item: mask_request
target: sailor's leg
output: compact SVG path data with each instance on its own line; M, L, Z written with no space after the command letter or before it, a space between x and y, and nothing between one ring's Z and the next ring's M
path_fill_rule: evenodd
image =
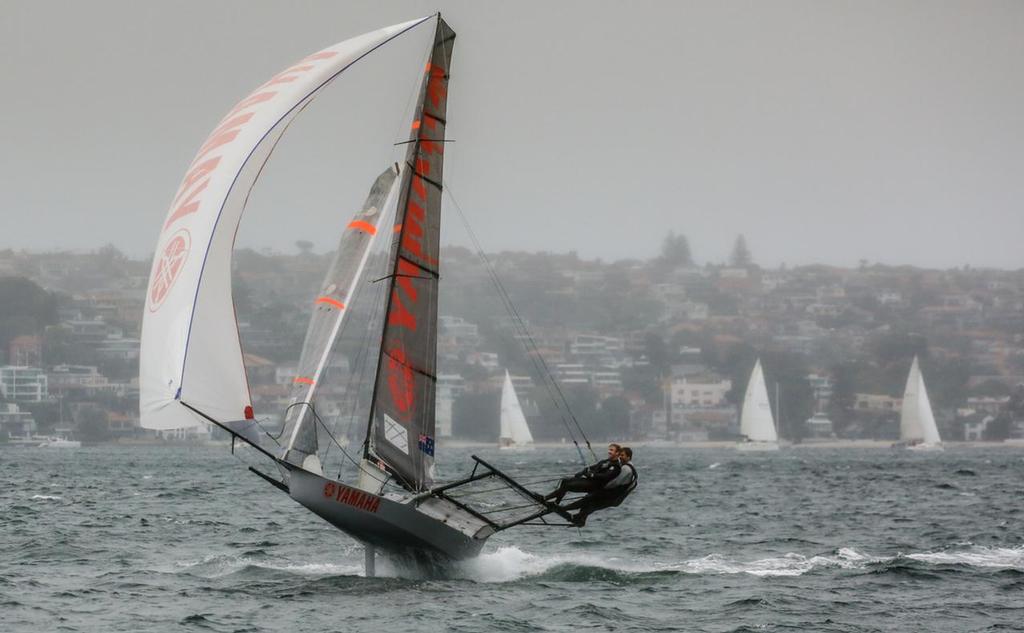
M559 487L554 491L545 497L545 499L554 499L555 503L559 504L567 492L591 492L600 487L601 484L585 477L574 477L564 479L560 482Z
M365 575L368 578L375 577L375 547L372 545L364 545Z

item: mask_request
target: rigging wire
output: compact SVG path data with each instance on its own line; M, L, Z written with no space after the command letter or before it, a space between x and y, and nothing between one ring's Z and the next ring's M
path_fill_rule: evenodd
M536 341L530 333L490 260L485 253L477 236L451 190L450 183L445 180L443 190L449 197L480 258L506 309L512 318L513 325L528 342L527 351L530 358L556 408L561 410L560 401L593 458L597 459L590 442L569 405L567 400L540 351ZM581 463L587 464L586 459L573 431L564 415L559 416L577 450Z

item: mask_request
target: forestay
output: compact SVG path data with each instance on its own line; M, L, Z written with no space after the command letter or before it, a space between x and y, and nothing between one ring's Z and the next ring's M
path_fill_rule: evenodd
M427 17L361 35L306 57L269 80L236 105L215 128L192 161L166 215L152 266L142 327L140 371L140 405L142 426L152 429L182 428L198 424L198 418L174 403L179 400L218 420L227 421L253 417L231 292L232 245L249 192L279 138L296 115L336 76L374 49L423 22Z
M388 302L370 416L365 456L376 459L408 489L419 492L430 485L434 451L437 315L441 194L449 68L455 33L439 18L434 41L420 88L396 214L395 236L391 252Z

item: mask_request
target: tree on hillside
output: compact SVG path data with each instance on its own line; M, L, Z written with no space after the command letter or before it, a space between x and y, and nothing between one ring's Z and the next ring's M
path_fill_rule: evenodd
M903 361L909 367L911 361L914 356L924 359L928 354L928 345L926 337L919 334L908 332L892 332L883 334L871 341L870 348L878 362L884 366L896 361Z
M16 336L40 334L45 326L54 324L57 320L57 302L55 297L27 278L19 277L0 277L0 350L6 350L9 341Z
M683 234L678 235L670 231L663 240L660 258L660 263L666 268L671 269L683 266L693 266L693 261L690 246L687 237Z
M748 248L744 235L740 234L736 239L730 257L730 265L734 267L746 267L752 265L752 256Z
M313 242L306 240L299 240L294 243L299 250L301 255L307 255L311 253L314 246Z
M852 421L858 388L857 378L860 368L856 362L846 362L834 366L831 370L831 374L833 385L827 413L829 418L833 423L836 435L842 437L846 429Z
M781 435L787 439L798 441L806 435L806 421L814 412L813 391L807 379L809 368L804 358L797 354L786 352L768 352L763 357L764 367L769 394L773 407L780 414L777 423ZM778 386L778 402L776 402L776 382Z

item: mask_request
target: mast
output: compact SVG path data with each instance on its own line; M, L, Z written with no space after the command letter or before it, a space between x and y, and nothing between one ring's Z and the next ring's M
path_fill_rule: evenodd
M410 491L422 491L430 486L434 454L438 282L441 192L449 70L455 34L439 15L429 60L424 71L400 186L390 258L390 274L386 279L388 296L363 457L376 461Z
M779 382L775 381L774 385L775 389L775 410L774 423L776 430L776 435L781 437L781 424L780 411L779 388Z

